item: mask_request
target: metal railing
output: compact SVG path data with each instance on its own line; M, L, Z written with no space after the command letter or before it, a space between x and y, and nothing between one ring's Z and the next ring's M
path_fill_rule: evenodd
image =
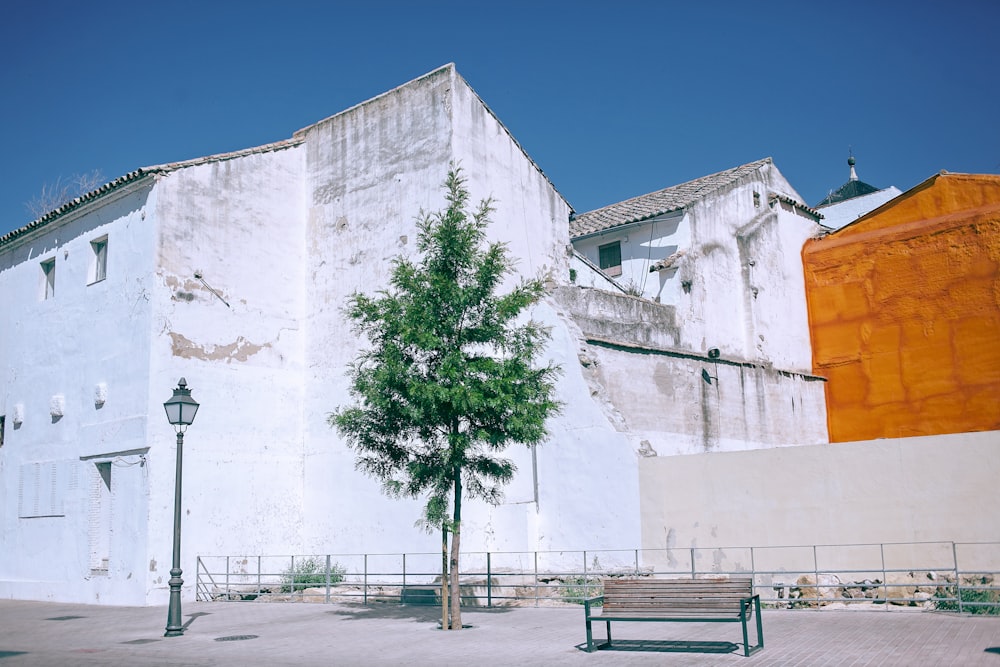
M1000 614L1000 543L921 542L802 546L463 553L460 579L463 604L473 606L536 605L578 601L601 592L603 577L632 576L751 576L764 604L786 608L825 606L833 603L920 606L974 613ZM196 595L198 600L277 600L323 602L343 601L432 603L440 593L440 553L397 553L393 554L330 554L307 556L199 556L197 560Z

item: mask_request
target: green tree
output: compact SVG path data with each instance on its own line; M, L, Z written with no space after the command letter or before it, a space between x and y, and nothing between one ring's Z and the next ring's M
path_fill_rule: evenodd
M445 182L447 209L419 218L418 248L420 255L416 262L401 257L394 259L389 288L372 296L356 293L349 298L346 310L355 327L370 343L348 368L354 405L339 407L328 419L356 453L356 468L380 480L391 496L427 498L421 521L428 528L443 527L443 551L450 533L450 623L443 617L442 626L460 630L459 557L463 496L497 504L502 498L502 487L514 476L515 464L501 455L510 444L536 445L546 437L546 420L561 408L554 397L554 379L560 368L552 364L540 365L534 362L549 338L548 330L521 314L545 294L541 279L523 280L505 294L496 293L512 267L504 243L486 243L486 231L493 208L489 198L471 214L467 210L469 195L459 168L452 167Z

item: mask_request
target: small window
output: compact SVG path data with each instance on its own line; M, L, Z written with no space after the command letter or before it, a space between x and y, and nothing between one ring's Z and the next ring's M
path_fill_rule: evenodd
M41 266L43 277L43 299L49 299L54 297L55 283L55 258L41 262Z
M5 427L5 415L0 415L0 447L3 447L4 443Z
M599 247L599 267L603 270L610 276L619 276L622 274L621 259L621 248L619 240L615 242L605 245Z
M106 236L91 242L91 246L93 254L92 258L89 284L97 283L106 279L107 271L107 263L108 241Z

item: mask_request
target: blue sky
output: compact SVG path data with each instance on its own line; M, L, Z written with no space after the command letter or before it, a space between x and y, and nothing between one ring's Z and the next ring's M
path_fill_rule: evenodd
M140 167L246 148L290 137L294 131L452 61L579 213L770 155L810 206L846 181L848 149L853 149L860 179L880 187L910 188L938 171L1000 173L1000 2L722 2L394 1L342 2L181 1L153 3L10 0L0 10L0 140L4 156L0 184L0 235L34 218L24 207L48 182L99 169L107 181Z

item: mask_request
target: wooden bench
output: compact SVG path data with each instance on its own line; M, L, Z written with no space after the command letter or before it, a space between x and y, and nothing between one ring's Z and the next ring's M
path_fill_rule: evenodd
M607 628L607 642L601 646L612 646L611 622L737 622L742 624L744 653L747 657L763 647L762 629L759 595L753 594L752 578L703 579L609 578L604 580L604 595L584 600L586 621L587 651L592 652L598 648L593 642L591 621L604 621ZM749 645L748 622L753 616L756 621L757 645ZM604 601L600 614L591 608L599 601Z

